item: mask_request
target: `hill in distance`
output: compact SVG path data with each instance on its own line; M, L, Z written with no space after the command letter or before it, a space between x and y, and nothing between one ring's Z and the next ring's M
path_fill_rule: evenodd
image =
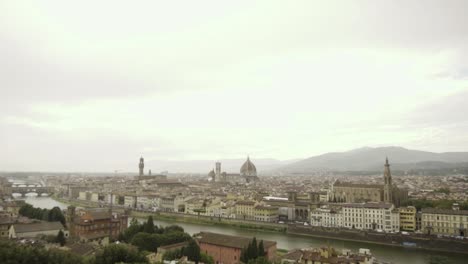
M376 147L378 148L365 147L344 152L338 152L328 153L312 157L296 162L289 164L278 169L279 171L289 173L307 173L319 171L382 171L386 156L388 158L393 170L428 169L457 168L455 167L468 167L468 152L452 152L438 153L408 149L401 147L390 146L392 147Z

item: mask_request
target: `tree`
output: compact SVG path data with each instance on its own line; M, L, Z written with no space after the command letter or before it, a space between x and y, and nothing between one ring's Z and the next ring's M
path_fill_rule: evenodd
M130 223L130 226L124 231L123 236L125 242L130 242L134 236L138 233L142 231L143 227L138 221L136 218L133 218Z
M263 257L257 257L259 258L252 259L247 262L249 264L271 264L271 263L267 258Z
M155 228L153 220L153 217L150 215L147 220L146 224L144 226L143 231L147 233L151 233L151 234L155 232Z
M214 264L214 260L213 257L208 255L204 253L200 253L200 261L206 264Z
M241 253L240 258L241 262L246 263L248 262L247 247L244 246L242 250L241 249Z
M197 263L199 262L201 257L200 254L200 248L194 239L191 239L188 244L187 247L184 248L183 255L187 256L188 259Z
M263 240L261 240L258 246L258 256L261 257L265 256L266 254L264 246Z
M172 250L165 252L163 256L162 257L163 260L170 260L168 261L179 259L182 257L183 252L184 248L183 247L180 249Z
M133 236L133 237L131 241L131 244L137 247L141 250L151 251L155 251L157 247L161 246L161 242L160 235L155 235L143 232L140 232Z
M95 264L112 264L121 262L128 263L147 263L146 257L134 247L126 245L120 244L112 244L107 246L101 251L96 254Z
M254 259L258 257L259 253L258 255L258 246L257 241L255 236L252 241L252 247L251 245L252 249L251 248L252 252L252 258L254 258Z
M64 237L64 232L61 230L60 230L57 235L57 238L56 239L58 243L60 243L61 246L64 246L66 242L65 235Z

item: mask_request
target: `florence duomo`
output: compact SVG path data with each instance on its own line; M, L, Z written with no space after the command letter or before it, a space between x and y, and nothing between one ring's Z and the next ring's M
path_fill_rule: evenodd
M221 172L221 162L216 162L215 164L216 168L212 170L208 173L209 178L214 182L220 182L243 183L249 183L258 181L257 170L255 166L248 156L247 159L243 164L240 169L240 173L233 173Z

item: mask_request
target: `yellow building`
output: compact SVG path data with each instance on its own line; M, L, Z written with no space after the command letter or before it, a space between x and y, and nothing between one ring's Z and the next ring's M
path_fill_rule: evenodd
M238 201L236 204L235 209L236 207L236 218L240 219L249 220L254 220L254 212L255 202L253 201Z
M254 207L254 221L271 222L277 222L278 220L278 208L276 207L262 205L258 205Z
M413 232L417 230L416 227L416 215L417 211L415 207L411 206L407 206L409 207L405 207L399 208L400 216L400 229L403 231L409 231Z
M426 208L422 210L422 231L429 234L439 234L444 235L457 236L468 237L467 231L468 223L468 210L458 210L442 209Z

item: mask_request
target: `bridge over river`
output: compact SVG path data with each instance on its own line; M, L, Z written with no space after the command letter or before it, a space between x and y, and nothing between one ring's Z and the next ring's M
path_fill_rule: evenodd
M43 186L39 183L6 183L8 184L3 184L2 188L1 188L3 195L12 196L14 195L12 194L19 194L23 197L25 197L27 193L28 194L33 193L38 194L36 195L41 196L45 194L50 195L54 193L54 189L53 187L49 187Z

